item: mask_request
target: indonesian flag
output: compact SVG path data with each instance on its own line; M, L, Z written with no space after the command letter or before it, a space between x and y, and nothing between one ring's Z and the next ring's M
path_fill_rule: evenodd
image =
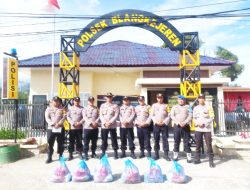
M60 9L60 7L57 1L58 0L48 0L48 4L57 8Z
M48 3L41 9L44 11L50 13L55 13L56 11L56 10L60 9L60 7L57 0L48 0Z

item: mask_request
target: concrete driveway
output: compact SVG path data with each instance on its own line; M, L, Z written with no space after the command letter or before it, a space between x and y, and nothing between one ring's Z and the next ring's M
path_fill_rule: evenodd
M223 190L231 189L248 190L250 189L250 162L242 160L230 159L232 160L227 159L221 160L219 158L215 158L216 168L212 169L208 167L208 163L207 159L202 159L202 164L198 165L188 164L184 158L178 162L182 164L189 179L188 183L184 184L174 184L167 181L161 184L147 184L143 182L138 184L122 184L119 180L124 167L125 158L123 159L113 160L113 158L109 158L115 180L111 183L103 184L91 182L77 183L72 182L60 184L51 183L50 179L56 166L58 165L58 160L50 164L45 164L46 154L40 155L20 160L14 163L1 165L0 168L0 190L25 190L29 189L38 190L48 190L52 189L65 190L73 189L77 190L82 189L93 190L104 189L110 190L114 189L123 190L132 190L139 189L144 190L151 189L158 190L177 189L192 190L196 189L209 190L214 190L218 189ZM143 175L145 171L149 166L149 161L145 158L143 159L139 159L133 160L140 170L141 175ZM163 173L166 174L166 172L171 165L171 163L161 159L157 163L161 166ZM73 160L67 163L72 173L76 168L79 161L77 157ZM93 172L95 165L100 161L97 159L90 159L87 163L92 173ZM53 160L57 159L56 154Z

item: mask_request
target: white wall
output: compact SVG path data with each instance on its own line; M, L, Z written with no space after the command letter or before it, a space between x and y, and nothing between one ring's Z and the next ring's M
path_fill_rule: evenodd
M106 94L107 92L111 92L117 95L140 95L140 88L135 87L135 83L136 79L140 77L140 72L120 72L120 73L109 71L111 72L100 72L100 70L97 72L90 71L86 71L80 70L80 82L79 89L80 93L88 93L93 96L102 95ZM31 68L30 92L30 99L32 99L32 95L47 95L50 99L51 81L51 70L47 68ZM54 95L58 95L59 81L59 69L56 67L54 75Z

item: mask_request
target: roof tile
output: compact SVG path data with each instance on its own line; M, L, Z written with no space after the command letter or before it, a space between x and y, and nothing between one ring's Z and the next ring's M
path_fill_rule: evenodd
M171 51L170 49L141 44L132 42L124 41L114 41L106 43L92 46L85 52L81 52L80 57L81 63L81 67L108 67L112 66L121 67L144 67L167 66L179 65L179 51ZM20 67L49 67L51 64L51 54L45 55L22 60L19 62ZM230 65L234 63L234 62L222 59L205 56L201 56L200 59L201 65L212 65L210 66L219 65ZM59 64L59 53L55 53L55 65L58 66Z

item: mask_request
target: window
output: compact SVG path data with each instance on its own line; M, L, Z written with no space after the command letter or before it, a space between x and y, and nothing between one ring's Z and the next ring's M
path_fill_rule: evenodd
M90 93L86 92L80 92L81 104L84 108L85 107L88 105L88 99L90 95Z

